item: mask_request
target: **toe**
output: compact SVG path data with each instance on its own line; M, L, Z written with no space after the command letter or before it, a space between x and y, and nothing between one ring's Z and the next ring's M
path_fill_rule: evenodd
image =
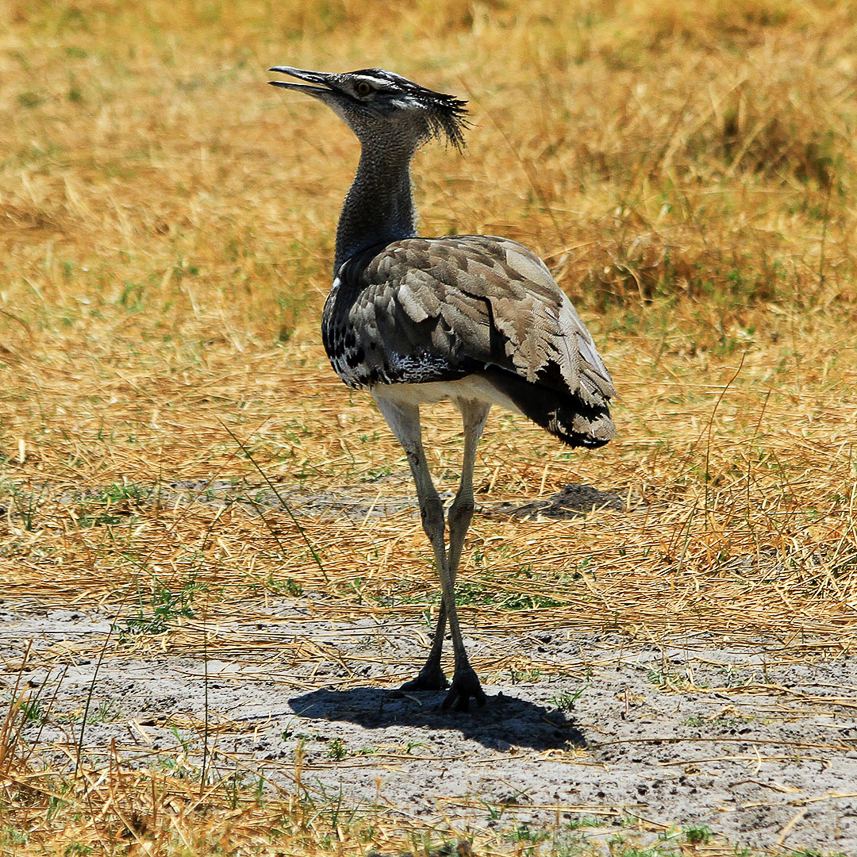
M449 691L442 705L443 710L454 706L457 711L468 711L470 699L475 699L479 707L486 705L486 698L475 672L468 668L455 674Z
M401 691L445 690L450 686L448 681L442 670L427 670L423 669L417 676L403 684L400 688Z

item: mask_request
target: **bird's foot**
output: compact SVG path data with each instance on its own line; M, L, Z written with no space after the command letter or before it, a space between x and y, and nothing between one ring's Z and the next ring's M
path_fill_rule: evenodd
M486 703L486 696L482 689L478 678L474 670L469 666L463 669L455 671L450 689L442 705L442 709L447 709L454 705L455 709L459 711L469 711L469 701L471 697L475 699L479 707L483 707Z
M426 664L416 677L404 683L398 690L406 692L411 691L439 690L447 689L450 685L448 679L439 665L434 665Z

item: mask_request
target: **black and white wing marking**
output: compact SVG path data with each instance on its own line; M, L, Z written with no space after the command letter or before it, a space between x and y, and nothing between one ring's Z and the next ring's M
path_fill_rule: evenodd
M555 408L607 415L607 405L615 393L611 379L579 315L536 254L514 241L488 236L459 236L435 239L410 238L368 250L344 263L325 305L322 328L325 347L336 372L349 386L447 381L478 373L485 375L519 404L523 412L552 432L548 417L537 418L539 395L562 400Z

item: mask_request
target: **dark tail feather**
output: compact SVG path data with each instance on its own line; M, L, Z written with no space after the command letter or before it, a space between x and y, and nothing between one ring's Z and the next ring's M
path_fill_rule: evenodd
M610 416L608 404L592 405L583 402L580 398L529 382L514 373L498 369L488 369L485 374L495 387L511 399L520 411L531 420L567 445L578 447L597 448L609 442L616 434L615 426Z

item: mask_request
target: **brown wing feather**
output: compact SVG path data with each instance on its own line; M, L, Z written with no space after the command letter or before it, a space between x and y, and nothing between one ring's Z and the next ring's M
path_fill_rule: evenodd
M506 377L513 400L528 399L521 410L553 433L563 435L544 423L550 419L537 419L539 389L560 398L551 410L566 410L569 426L579 411L589 412L593 425L600 420L599 443L613 435L607 407L616 390L591 337L570 301L555 283L544 263L528 249L511 240L487 236L457 236L437 239L410 238L372 249L344 263L324 309L323 334L328 354L338 374L351 386L371 386L378 383L417 383L448 380L490 371L492 381L501 387Z

